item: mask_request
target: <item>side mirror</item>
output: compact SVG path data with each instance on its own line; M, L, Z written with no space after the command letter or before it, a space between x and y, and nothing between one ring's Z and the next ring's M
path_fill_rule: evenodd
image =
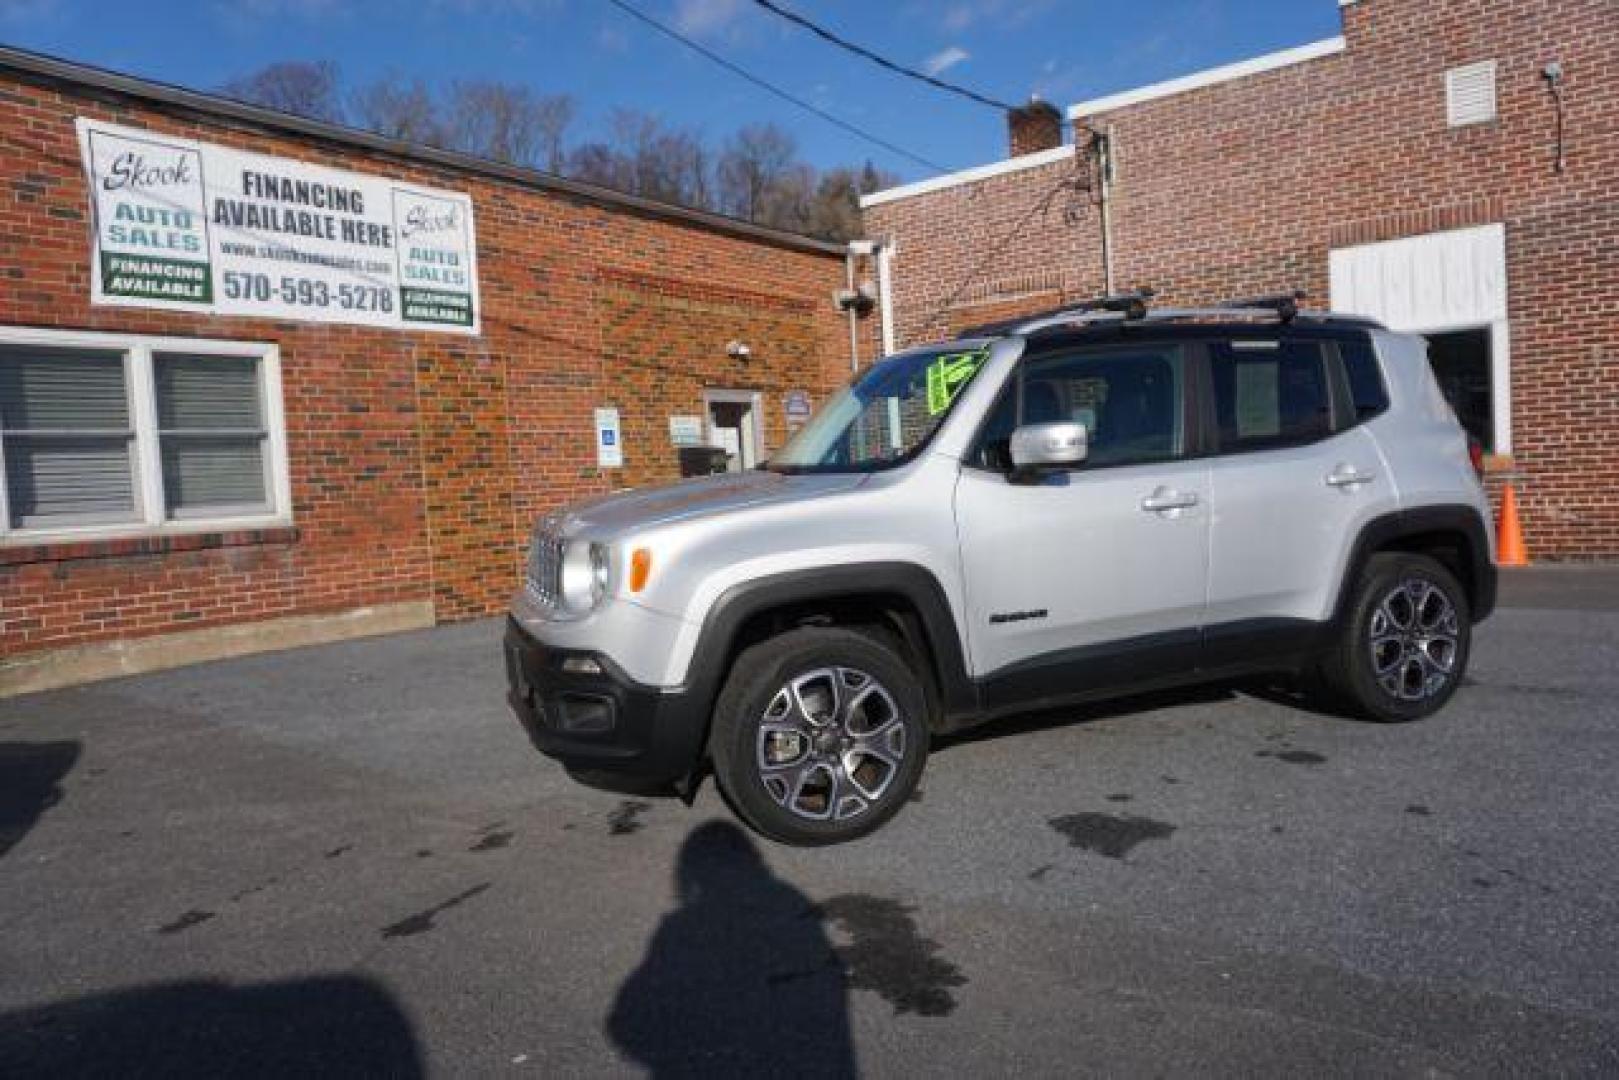
M1071 422L1028 424L1013 431L1010 442L1010 452L1014 477L1029 478L1045 472L1067 469L1081 464L1088 455L1088 432L1083 424Z

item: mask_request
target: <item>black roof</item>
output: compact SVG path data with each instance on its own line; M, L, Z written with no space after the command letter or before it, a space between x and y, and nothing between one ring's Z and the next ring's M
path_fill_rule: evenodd
M1029 353L1051 351L1084 345L1145 340L1160 341L1193 341L1216 337L1260 337L1284 341L1291 339L1364 339L1372 327L1363 323L1297 320L1289 324L1265 323L1249 320L1207 321L1151 319L1139 321L1110 320L1049 328L1027 335Z
M959 333L958 338L990 338L1021 335L1039 339L1056 334L1095 335L1109 328L1129 328L1138 332L1150 327L1156 330L1172 326L1192 326L1204 334L1213 329L1223 332L1252 331L1255 327L1369 330L1384 328L1376 320L1354 315L1302 309L1298 306L1307 295L1300 290L1220 302L1207 307L1154 309L1149 306L1155 292L1144 288L973 327Z

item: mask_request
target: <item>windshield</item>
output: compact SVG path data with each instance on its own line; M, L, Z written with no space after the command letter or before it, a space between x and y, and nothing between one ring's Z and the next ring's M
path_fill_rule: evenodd
M829 399L809 424L769 461L767 468L777 472L840 471L870 471L903 461L926 444L947 415L958 395L978 372L988 354L988 348L958 349L910 353L879 363Z

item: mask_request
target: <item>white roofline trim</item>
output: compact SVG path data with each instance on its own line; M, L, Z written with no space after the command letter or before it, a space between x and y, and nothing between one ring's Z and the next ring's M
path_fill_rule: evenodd
M1064 161L1073 156L1075 148L1071 143L1061 146L939 176L924 180L879 191L860 197L859 204L862 209L901 199L924 194L1005 174Z
M1169 96L1306 62L1346 51L1347 44L1343 35L1241 61L1142 87L1078 103L1069 107L1067 115L1071 121L1139 103Z

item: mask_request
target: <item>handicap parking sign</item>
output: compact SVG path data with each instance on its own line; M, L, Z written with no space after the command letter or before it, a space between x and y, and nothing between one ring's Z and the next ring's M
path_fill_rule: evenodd
M619 468L623 466L623 457L621 443L620 417L617 408L599 408L594 411L598 468Z

